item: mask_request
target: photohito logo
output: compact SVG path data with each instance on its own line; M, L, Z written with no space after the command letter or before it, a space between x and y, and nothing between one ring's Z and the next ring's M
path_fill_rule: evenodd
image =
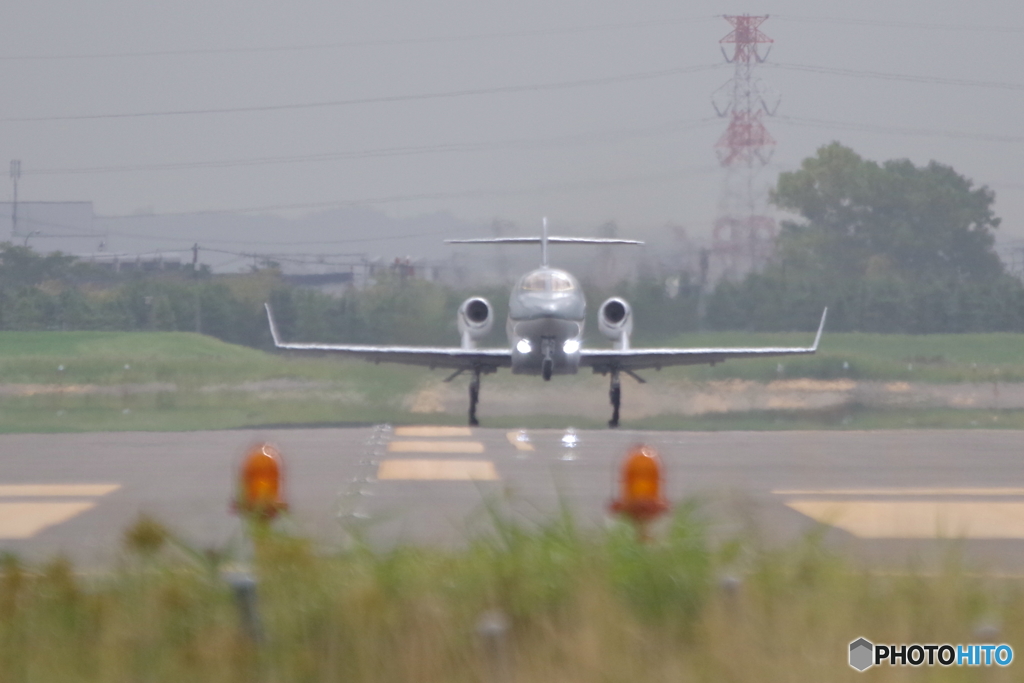
M862 672L874 665L907 666L935 665L946 666L1008 666L1013 660L1013 648L1005 644L956 644L926 644L876 645L862 637L849 643L849 666Z

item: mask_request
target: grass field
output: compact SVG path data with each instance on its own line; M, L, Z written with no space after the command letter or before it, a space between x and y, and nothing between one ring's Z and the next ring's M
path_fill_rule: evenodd
M1007 333L944 335L890 335L855 333L829 333L825 330L818 353L811 357L759 361L727 362L712 368L694 368L688 371L693 379L736 378L768 381L780 376L831 379L845 377L858 380L945 382L1024 381L1024 335ZM715 333L684 335L667 340L665 346L809 346L813 340L813 333L768 333L719 332ZM781 362L783 371L777 371Z
M592 681L715 682L903 680L1012 680L1014 667L876 667L864 675L847 667L848 643L861 636L877 643L1019 643L1024 635L1024 579L981 577L961 568L956 543L950 541L948 561L926 573L874 574L829 553L814 534L789 548L765 548L750 534L712 543L695 508L682 505L665 534L641 545L626 527L583 533L568 518L533 525L496 520L497 530L452 551L404 546L379 551L357 543L345 550L319 548L302 539L275 533L258 535L251 565L257 584L261 640L250 638L219 570L229 558L220 553L183 552L153 520L142 521L126 534L125 559L109 573L81 576L62 558L40 566L26 566L10 555L0 560L0 679L7 681L309 681L442 682Z
M188 430L284 424L335 424L381 422L417 422L462 423L463 413L412 414L406 397L426 383L439 381L443 374L423 369L325 357L275 355L187 333L52 332L0 332L0 432L127 430ZM898 335L826 334L815 357L753 361L730 361L717 366L666 370L652 378L655 382L699 382L734 378L762 382L800 378L959 383L1024 382L1024 335L1001 334L912 336ZM636 420L632 427L679 429L737 429L963 427L1024 427L1024 410L885 409L851 406L840 411L772 410L689 417L667 415ZM687 335L663 342L668 346L789 346L810 344L812 333L775 334L731 332ZM492 427L564 426L564 418L543 415L510 417L497 414L487 418ZM500 374L485 381L484 407L488 396L531 380ZM586 414L574 422L579 427L601 426L606 416ZM581 386L586 377L555 379L563 386Z

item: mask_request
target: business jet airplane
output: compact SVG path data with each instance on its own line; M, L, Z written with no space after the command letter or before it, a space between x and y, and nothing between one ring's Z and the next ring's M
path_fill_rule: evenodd
M541 244L541 266L523 275L512 290L506 327L508 348L477 348L476 343L491 331L494 321L491 304L484 298L472 297L463 302L457 311L457 327L461 337L460 347L389 346L282 342L269 305L265 306L275 347L286 350L328 352L363 358L376 363L391 362L456 370L443 381L449 382L466 371L473 373L469 388L469 424L476 427L481 375L494 373L500 368L510 368L513 374L541 375L546 382L554 375L575 374L583 366L610 377L610 401L614 410L608 426L618 427L621 398L620 374L626 374L641 383L645 382L635 371L676 365L715 364L731 358L755 358L815 354L828 313L826 308L812 346L804 348L630 348L633 325L631 306L618 296L606 300L597 311L598 330L613 344L611 349L582 348L586 301L578 281L568 272L548 266L548 244L643 245L635 240L600 238L549 237L545 218L541 237L507 237L445 241L460 244Z

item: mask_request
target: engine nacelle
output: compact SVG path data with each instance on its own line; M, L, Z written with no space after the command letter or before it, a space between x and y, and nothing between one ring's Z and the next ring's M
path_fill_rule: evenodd
M629 348L629 339L633 329L632 309L626 300L617 297L613 297L605 301L598 310L598 329L604 336L613 342L614 349L624 350Z
M476 342L489 334L493 326L494 319L491 306L486 299L479 297L472 297L463 302L457 312L457 324L463 348L476 348Z

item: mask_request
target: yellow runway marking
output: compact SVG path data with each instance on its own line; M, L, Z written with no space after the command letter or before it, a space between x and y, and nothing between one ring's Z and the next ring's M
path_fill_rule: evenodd
M837 527L862 538L921 538L1024 539L1024 502L947 502L852 500L844 501L792 500L785 502L787 506L819 522Z
M103 496L120 488L120 484L19 484L17 485L0 485L0 497L84 497Z
M465 442L447 441L393 441L388 443L388 451L395 453L449 453L453 454L464 453L470 453L475 454L484 452L484 446L481 442L469 441Z
M378 480L461 480L465 481L484 480L499 480L493 461L441 460L385 460L380 463L377 476Z
M65 502L53 503L20 502L16 503L0 503L0 539L27 539L49 527L66 521L95 506L93 502Z
M771 493L781 495L808 496L852 495L861 496L1024 496L1024 488L864 488L862 489L831 489L809 490L773 490Z
M401 437L469 437L473 435L469 427L437 426L403 426L394 429L394 435Z
M525 433L516 431L506 433L507 439L512 446L521 451L535 451L535 447L529 442L528 437L525 439L521 439L520 436L525 436Z

